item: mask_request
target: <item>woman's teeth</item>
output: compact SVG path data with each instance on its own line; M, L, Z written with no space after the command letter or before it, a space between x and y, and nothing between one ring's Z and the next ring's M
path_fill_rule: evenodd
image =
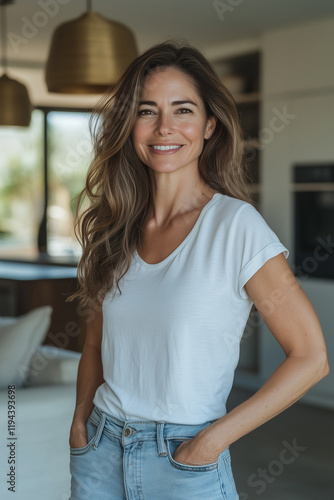
M155 145L151 146L153 149L158 150L164 150L162 151L167 150L178 149L182 147L181 145L160 146L156 146Z

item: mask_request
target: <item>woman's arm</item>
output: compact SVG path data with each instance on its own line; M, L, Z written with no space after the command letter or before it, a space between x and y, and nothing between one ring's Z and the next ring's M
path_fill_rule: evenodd
M325 343L318 317L312 305L295 278L283 254L279 254L265 263L246 284L245 289L270 330L285 352L286 358L257 392L249 399L202 431L191 440L180 445L174 454L174 459L184 464L201 465L216 461L219 454L229 445L269 420L293 404L314 385L329 373L329 369Z
M79 365L78 370L76 396L76 405L70 432L69 442L71 447L79 448L87 445L86 426L87 420L93 408L93 401L95 393L98 387L104 382L103 377L101 354L102 328L102 311L97 311L93 320L88 324L85 343Z

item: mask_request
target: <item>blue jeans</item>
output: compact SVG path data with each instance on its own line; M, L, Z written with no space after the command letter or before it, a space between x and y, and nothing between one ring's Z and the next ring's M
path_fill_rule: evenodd
M86 424L88 443L84 448L70 448L71 495L69 500L220 500L237 500L238 498L232 473L229 447L219 455L217 462L202 466L189 466L176 462L173 458L173 454L182 441L192 438L201 430L211 424L211 421L198 425L181 425L164 422L146 421L125 421L105 413L95 406Z

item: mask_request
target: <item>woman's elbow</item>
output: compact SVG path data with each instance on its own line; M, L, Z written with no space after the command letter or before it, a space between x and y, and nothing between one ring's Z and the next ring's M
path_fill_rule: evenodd
M316 368L316 373L317 379L316 383L324 378L330 373L330 369L327 355L326 351L320 351L322 352L318 354L314 360L314 365Z

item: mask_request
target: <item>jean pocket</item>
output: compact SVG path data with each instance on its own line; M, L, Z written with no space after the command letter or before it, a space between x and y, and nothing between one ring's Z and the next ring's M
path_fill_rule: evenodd
M87 439L88 441L86 445L82 447L76 448L70 447L70 454L73 455L82 455L87 453L91 448L94 442L97 430L97 425L93 422L89 418L86 424Z
M205 465L197 465L199 466L192 465L188 465L180 463L174 460L173 455L180 444L187 440L173 439L166 439L167 452L167 456L170 463L173 467L180 470L196 472L207 472L212 471L217 469L218 465L218 461Z
M229 478L229 479L233 486L234 485L234 481L231 464L231 457L230 453L226 455L223 460L224 460L225 469Z
M221 482L223 485L224 490L227 494L228 498L235 500L239 499L239 497L236 488L235 481L233 475L231 464L231 456L229 450L225 450L223 454L219 463L218 471Z

